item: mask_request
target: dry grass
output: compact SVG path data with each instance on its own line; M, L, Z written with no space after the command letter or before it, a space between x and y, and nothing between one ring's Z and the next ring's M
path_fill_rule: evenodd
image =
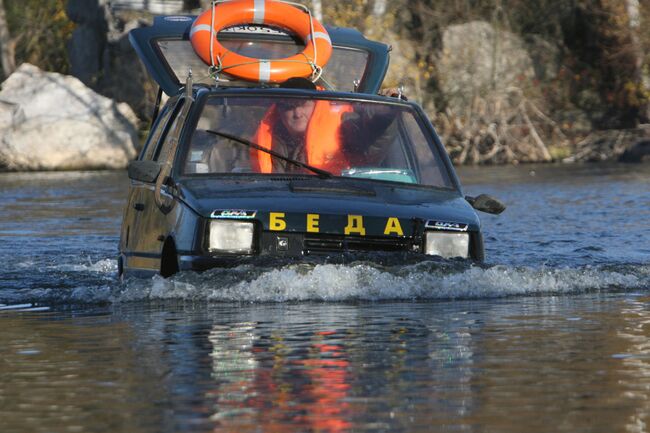
M454 162L458 164L478 164L536 162L546 162L554 160L549 149L568 144L569 140L555 122L550 118L518 88L510 88L506 93L474 98L473 102L467 113L456 113L449 110L437 114L433 120Z

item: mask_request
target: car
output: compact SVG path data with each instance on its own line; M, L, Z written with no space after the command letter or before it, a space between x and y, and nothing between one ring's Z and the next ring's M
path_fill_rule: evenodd
M502 204L488 196L465 197L448 155L427 116L416 103L378 95L389 61L389 46L366 39L356 30L327 27L333 46L333 55L322 75L319 89L293 88L241 81L224 75L216 76L193 52L188 38L193 17L158 17L152 26L131 31L130 40L150 73L168 99L156 115L149 135L139 157L128 165L130 184L119 244L119 272L122 277L161 275L166 278L180 271L202 271L217 267L233 266L265 257L296 260L369 252L484 260L483 238L476 209L494 213L504 210ZM306 108L340 113L335 135L324 121L303 126L318 144L305 159L277 151L262 143L270 137L262 128L281 124L290 127L281 116ZM282 30L249 25L232 28L219 36L223 42L257 57L295 52L301 43ZM314 154L323 160L318 164L313 163Z

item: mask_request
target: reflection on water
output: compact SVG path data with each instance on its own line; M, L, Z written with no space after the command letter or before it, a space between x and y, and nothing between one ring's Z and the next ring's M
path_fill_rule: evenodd
M72 310L42 313L1 314L2 382L0 389L0 416L3 432L40 431L218 432L485 431L513 432L646 431L650 385L647 296L621 294L418 303L225 305L135 304L89 311Z
M256 382L256 371L259 365L253 353L254 344L257 339L254 333L256 323L234 323L229 325L213 325L209 335L209 340L212 346L211 354L213 365L213 372L212 377L219 386L207 395L209 399L214 401L214 413L209 417L220 426L235 428L239 419L245 425L254 423L255 411L249 407L249 397L258 395L255 388Z
M267 432L284 432L292 428L335 433L345 431L352 425L348 420L350 404L346 402L350 385L347 370L350 364L341 344L327 344L326 339L334 335L336 331L318 331L311 335L304 335L304 345L298 354L294 352L284 333L276 332L269 336L255 336L255 328L260 324L246 323L237 323L227 326L214 325L210 334L210 341L213 345L214 378L220 385L216 393L215 413L210 417L220 427L230 431L256 431L262 423Z
M489 432L646 432L650 415L650 229L650 170L645 166L597 166L492 168L460 170L468 194L490 193L506 201L510 208L500 217L482 215L489 258L485 265L448 261L387 260L380 263L360 258L353 263L268 264L146 280L116 281L115 254L127 184L125 173L0 174L0 392L0 432L338 432L427 432L432 431Z
M156 396L165 395L158 378L164 371L158 360L155 347L133 347L137 339L131 326L105 315L62 319L59 314L51 313L37 316L0 312L0 378L0 430L4 432L101 431L154 431L162 422L165 414L154 406Z
M621 397L634 403L635 409L630 415L626 427L626 431L634 433L647 432L650 419L650 297L644 296L628 300L623 307L621 314L624 323L617 329L617 336L628 343L621 352L613 355L613 357L622 361L624 368L622 381L630 388L622 393Z

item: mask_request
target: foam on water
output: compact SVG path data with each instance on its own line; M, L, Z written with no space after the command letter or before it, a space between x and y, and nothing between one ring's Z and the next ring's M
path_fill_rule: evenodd
M461 270L446 267L434 268L428 262L404 267L397 272L392 269L381 269L367 264L345 265L324 264L311 267L296 265L265 271L250 278L246 278L247 268L201 274L186 274L167 280L157 277L145 282L129 281L111 295L112 301L119 302L148 299L170 299L260 302L373 300L491 298L517 295L566 294L603 290L650 290L650 266L632 266L609 269L602 267L567 268L559 269L495 266L486 268L471 266ZM232 281L238 272L243 277L238 281Z
M80 284L58 288L35 288L5 291L0 297L0 302L12 304L25 302L48 303L116 303L158 300L172 300L215 302L260 302L386 300L405 300L468 299L551 294L572 294L605 290L650 291L650 264L570 267L527 267L500 265L487 266L456 262L427 261L401 266L397 265L383 266L367 262L347 264L292 264L276 267L247 265L229 269L216 269L203 273L183 272L172 278L129 279L124 282L117 281L115 260L104 259L86 264L63 264L53 267Z
M117 264L116 260L110 259L103 259L93 263L89 258L87 263L55 265L50 268L64 271L83 272L85 271L94 273L110 275L117 272Z

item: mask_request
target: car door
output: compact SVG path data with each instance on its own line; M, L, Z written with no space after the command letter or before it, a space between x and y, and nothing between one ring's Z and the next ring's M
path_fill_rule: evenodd
M165 161L173 161L177 142L185 120L187 109L184 97L176 103L154 150L150 155L151 160L159 162L163 167L156 183L147 184L142 190L141 203L144 210L138 215L136 225L138 233L138 248L142 255L156 260L156 270L158 270L161 251L165 240L169 234L174 221L168 221L167 215L175 203L166 185L162 184L164 180L169 174L164 167ZM158 187L160 191L157 198Z
M127 203L123 216L120 244L120 251L127 255L135 251L133 238L138 236L133 236L137 231L135 227L136 216L143 211L142 206L142 189L144 186L142 182L131 180L129 188ZM147 140L137 160L150 160L165 127L172 113L173 104L167 104L161 111L153 125Z
M151 183L131 180L130 196L123 230L127 255L127 267L132 268L158 270L160 258L159 248L155 248L160 242L152 238L151 222L158 211L152 198L155 190L155 183ZM172 98L165 106L161 112L150 134L147 142L139 158L141 160L156 160L160 153L162 146L178 115L181 103L177 98Z

